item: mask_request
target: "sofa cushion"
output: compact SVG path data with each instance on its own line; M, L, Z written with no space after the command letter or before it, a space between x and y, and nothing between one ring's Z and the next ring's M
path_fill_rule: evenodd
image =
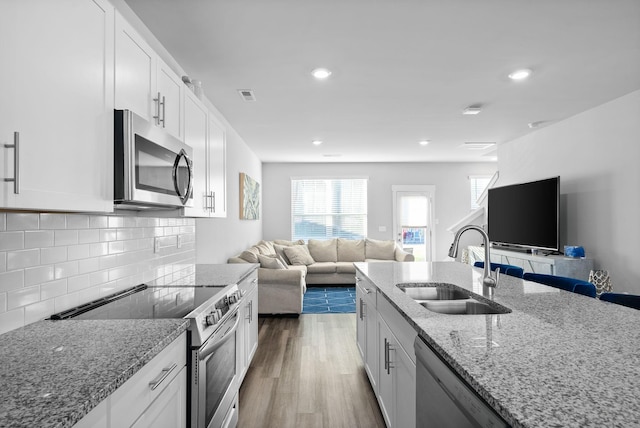
M356 271L354 264L351 262L342 262L342 261L336 263L336 272L339 273L351 273L355 275Z
M286 246L275 244L274 245L275 254L276 254L282 258L285 264L290 265L292 264L283 250L287 247Z
M321 240L309 239L308 244L308 248L311 255L315 262L335 262L338 260L337 251L337 239Z
M274 255L265 255L259 254L258 258L261 268L274 269L287 269L287 266L280 261L277 255L273 254Z
M337 241L337 260L341 262L363 262L365 259L365 240L353 240L338 238Z
M327 274L336 273L336 269L337 263L333 262L316 262L307 266L307 272L310 274Z
M305 244L304 240L300 239L296 241L282 240L274 240L273 243L279 245L288 246L299 245L303 245Z
M261 254L269 255L271 254L275 254L275 251L274 244L270 241L261 240L255 245L261 250ZM263 251L264 248L264 253Z
M395 241L391 240L376 240L367 238L365 241L365 258L368 259L391 260L395 260Z
M292 265L311 265L316 261L312 258L306 245L294 245L292 246L284 247L284 252Z
M242 252L239 256L242 259L250 263L259 263L258 255L260 254L258 248L254 246Z

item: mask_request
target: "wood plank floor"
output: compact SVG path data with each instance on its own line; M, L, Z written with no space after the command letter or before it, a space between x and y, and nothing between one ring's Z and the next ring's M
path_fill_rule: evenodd
M240 390L239 407L239 428L276 428L337 428L342 427L385 428L384 422L356 346L356 314L304 314L297 318L283 318L267 317L259 319L259 346Z

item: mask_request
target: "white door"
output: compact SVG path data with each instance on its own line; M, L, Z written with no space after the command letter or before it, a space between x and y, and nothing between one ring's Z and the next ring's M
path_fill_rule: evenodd
M435 191L435 186L423 185L407 185L405 186L392 186L394 210L394 235L398 243L404 250L412 253L417 261L432 261L435 248L434 236L432 232L433 214L433 203Z

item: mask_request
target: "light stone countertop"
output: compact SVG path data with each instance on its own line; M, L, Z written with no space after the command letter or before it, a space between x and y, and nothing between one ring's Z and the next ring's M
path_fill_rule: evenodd
M512 310L508 315L451 315L435 313L419 305L395 285L403 283L449 283L482 296L482 270L456 262L412 263L355 263L357 269L377 286L381 293L472 388L513 427L640 427L640 311L504 275L494 293L493 301Z
M92 409L105 399L186 330L189 324L189 320L173 319L156 320L79 320L41 321L0 335L0 427L22 428L71 427Z

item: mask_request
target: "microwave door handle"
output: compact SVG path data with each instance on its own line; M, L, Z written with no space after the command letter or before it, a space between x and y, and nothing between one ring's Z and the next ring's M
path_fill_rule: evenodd
M184 150L185 149L181 149L175 160L173 170L173 175L174 188L182 203L186 204L188 200L191 195L193 184L193 170L191 161ZM186 192L183 194L181 193L178 181L178 169L180 161L183 157L186 161L188 172L188 182Z
M237 329L239 324L240 318L236 312L236 320L232 328L225 333L221 338L211 343L208 343L199 353L199 359L202 360L206 359L206 358L218 349L235 333Z

